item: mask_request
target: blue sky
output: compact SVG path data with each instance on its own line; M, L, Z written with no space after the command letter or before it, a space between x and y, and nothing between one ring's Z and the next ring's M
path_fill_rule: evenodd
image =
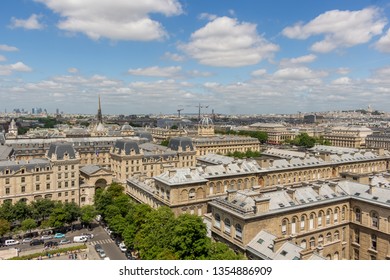
M196 113L198 103L208 106L203 113L210 113L212 108L217 113L238 114L293 113L366 108L370 104L374 109L389 111L390 99L390 3L386 1L305 1L277 1L229 0L220 1L158 0L139 1L121 0L2 0L0 6L0 112L21 108L29 110L34 107L42 107L53 113L57 108L68 113L96 113L98 95L102 96L103 114L174 113L180 107L185 109L182 113Z

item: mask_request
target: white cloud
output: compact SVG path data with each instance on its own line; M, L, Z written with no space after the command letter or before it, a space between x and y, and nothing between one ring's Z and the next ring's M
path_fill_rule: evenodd
M67 71L70 73L77 73L80 71L76 68L72 67L73 68L69 68Z
M9 52L18 51L18 48L17 48L13 46L6 45L2 44L4 45L0 45L0 51L7 51Z
M128 71L129 74L139 76L162 77L173 77L177 76L181 72L181 68L180 66L162 67L157 66L153 66L153 67L144 68L130 69Z
M33 14L27 19L18 19L14 17L11 18L11 21L10 28L22 28L30 30L37 30L45 28L43 24L39 22L39 19L43 16L39 15Z
M0 55L0 62L6 61L6 57L2 55Z
M276 77L280 79L293 80L318 79L324 77L328 75L328 73L324 71L315 71L309 68L305 67L295 67L293 68L285 68L278 70L274 73L274 77Z
M248 23L244 22L240 23L235 19L227 17L219 17L210 22L205 26L191 34L191 38L189 43L179 45L179 48L193 58L197 60L202 64L211 66L224 67L237 67L256 64L262 60L271 57L279 48L278 46L269 42L257 33L255 24Z
M129 40L144 41L157 40L165 38L167 34L161 23L150 18L148 14L155 13L170 16L178 15L182 13L182 9L178 0L156 0L140 1L118 0L85 0L81 1L61 0L35 0L44 4L53 11L61 16L61 20L57 25L60 29L71 32L78 32L83 33L93 40L97 40L101 38L107 38L113 40Z
M180 62L185 60L185 57L176 53L165 52L163 58L166 59L172 60L176 62Z
M352 81L349 77L340 77L340 78L333 80L332 83L334 85L349 85L353 82Z
M259 69L254 71L250 74L253 76L262 76L266 74L267 73L266 69Z
M324 40L315 42L311 47L312 51L323 53L329 52L339 48L345 48L369 42L372 38L374 36L381 34L383 29L387 22L385 18L381 14L379 9L370 7L362 10L354 11L346 11L334 10L325 12L306 24L298 23L293 26L287 27L281 32L289 38L298 39L306 39L312 36L319 35L323 35L325 36Z
M207 20L211 21L216 19L218 16L214 14L204 13L202 13L197 17L202 20Z
M346 67L342 67L340 68L339 68L335 71L339 74L342 75L346 75L350 73L350 69Z
M390 29L389 29L386 34L379 39L376 43L375 45L376 49L382 52L384 52L389 53L390 51Z
M287 59L283 59L280 61L280 65L283 66L290 66L297 65L301 64L310 63L316 60L317 56L313 54L309 54L309 55L302 56L294 58Z
M10 75L14 72L30 72L33 70L28 66L26 65L22 62L18 62L14 64L4 65L0 65L0 75L2 76L6 76Z

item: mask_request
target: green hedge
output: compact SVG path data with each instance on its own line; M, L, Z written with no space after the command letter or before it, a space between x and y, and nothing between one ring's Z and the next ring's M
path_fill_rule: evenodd
M35 259L41 256L46 258L47 254L55 255L58 253L65 253L69 251L82 250L87 248L87 246L85 245L78 245L76 246L68 247L64 248L60 248L53 250L48 250L44 252L40 252L28 255L20 256L11 258L8 260L28 260Z

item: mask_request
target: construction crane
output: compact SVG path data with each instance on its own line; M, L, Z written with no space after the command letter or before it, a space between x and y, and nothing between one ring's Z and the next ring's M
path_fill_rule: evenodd
M207 108L210 106L208 105L204 105L202 106L199 102L199 105L195 107L198 107L199 110L198 117L199 122L201 118L201 108Z
M184 108L180 108L182 109L177 109L178 114L178 118L180 118L180 113L183 109L184 111Z

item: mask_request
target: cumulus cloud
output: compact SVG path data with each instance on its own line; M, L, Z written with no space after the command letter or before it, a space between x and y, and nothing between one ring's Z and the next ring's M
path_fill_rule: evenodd
M0 51L5 51L9 52L18 51L18 47L17 49L16 47L3 44L1 45L0 46Z
M180 62L185 60L185 57L176 53L166 52L165 51L163 58L165 59L172 60L176 62Z
M290 66L297 65L301 64L310 63L316 60L317 56L313 54L309 54L309 55L302 56L294 58L287 59L283 59L280 61L280 65L283 66Z
M80 71L76 68L72 67L73 68L68 68L67 72L68 71L70 73L77 73Z
M306 24L298 23L293 26L286 27L282 32L282 34L289 38L296 39L306 39L312 36L319 35L324 35L324 40L315 42L311 47L312 51L323 53L329 52L339 48L345 48L369 42L374 36L381 34L383 29L387 22L378 8L369 7L362 10L354 11L344 11L336 10L328 11L320 15Z
M6 57L2 55L0 55L0 62L6 61Z
M162 67L157 66L153 66L153 67L144 68L130 69L128 71L129 74L139 76L162 77L172 77L176 76L181 72L181 68L180 66Z
M328 73L324 71L316 71L306 67L295 67L293 68L285 68L277 70L273 75L278 78L282 79L291 80L296 80L315 79L322 78L328 75Z
M390 51L390 28L384 36L383 36L376 42L375 47L378 51L389 53Z
M103 0L99 1L91 0L76 1L66 0L35 0L44 4L49 8L60 15L61 19L57 26L60 29L71 32L82 33L94 40L102 38L107 38L113 40L128 40L145 41L164 39L168 35L160 22L151 19L149 14L154 13L170 16L178 15L182 13L182 9L178 0L157 0L139 1L117 0Z
M348 85L352 83L352 80L348 77L340 77L340 78L333 80L332 83L334 85Z
M43 16L39 15L33 14L27 19L18 19L14 17L11 18L11 23L9 27L12 28L22 28L30 30L37 30L45 28L43 24L39 22L39 19Z
M262 76L266 74L267 72L267 70L265 69L259 69L254 71L250 74L253 76Z
M218 19L218 16L214 14L206 13L202 13L197 17L202 20L207 20L211 21L216 19L217 17Z
M350 69L346 67L341 67L337 69L336 72L337 73L341 75L348 75L346 74L350 73Z
M193 58L197 60L202 64L211 66L224 67L237 67L256 64L262 60L271 57L279 48L278 46L269 42L257 33L255 24L240 22L236 19L227 17L219 17L208 23L203 27L191 34L190 41L186 44L182 44L178 47Z
M28 66L26 65L22 62L18 62L14 64L4 65L0 65L0 75L5 76L11 75L14 72L29 72L33 70Z

